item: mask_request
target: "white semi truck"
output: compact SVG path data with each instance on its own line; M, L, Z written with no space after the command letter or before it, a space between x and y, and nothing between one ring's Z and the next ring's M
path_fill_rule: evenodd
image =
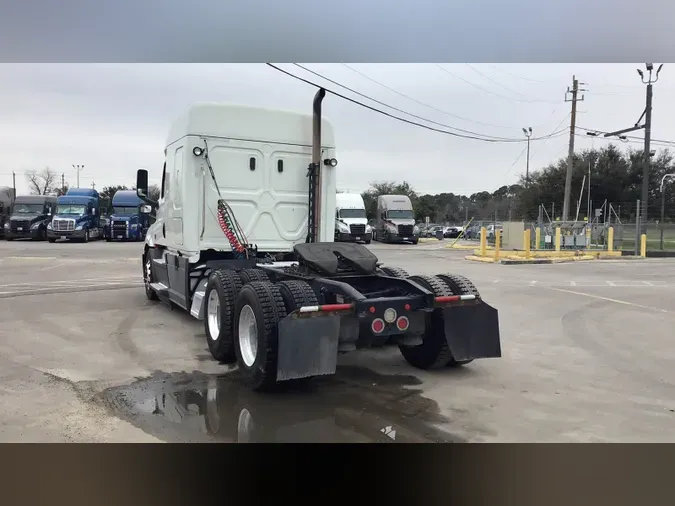
M370 245L372 238L372 229L368 223L365 205L364 201L361 195L357 193L337 193L336 198L335 227L335 242L363 242Z
M166 145L159 202L148 199L148 172L142 169L137 172L137 193L146 204L140 211L155 214L156 220L147 232L142 260L146 297L183 308L204 322L207 344L215 360L236 363L245 382L254 390L272 389L281 381L335 374L338 354L362 347L392 343L398 345L404 358L413 366L425 369L467 363L476 358L501 356L497 310L482 301L476 287L460 275L410 276L400 268L381 266L376 256L361 244L334 242L337 161L332 126L321 118L321 104L326 92L321 88L314 98L313 115L209 103L192 106L171 128Z

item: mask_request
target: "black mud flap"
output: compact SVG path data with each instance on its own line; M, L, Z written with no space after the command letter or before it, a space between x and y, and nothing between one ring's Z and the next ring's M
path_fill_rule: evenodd
M501 357L501 350L498 311L486 303L481 302L480 304L450 307L443 310L445 336L453 358L457 361L461 361L484 358L496 358Z
M340 325L340 315L325 315L313 317L299 317L292 313L279 322L278 329L278 350L277 381L283 381L323 375L331 375L336 373Z

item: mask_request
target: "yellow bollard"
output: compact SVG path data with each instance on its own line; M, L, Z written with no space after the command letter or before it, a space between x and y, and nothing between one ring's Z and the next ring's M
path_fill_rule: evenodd
M486 255L487 241L487 232L486 227L481 227L480 232L480 255L481 257L485 257Z
M641 238L641 246L640 250L641 254L640 256L643 258L646 258L647 244L647 235L642 233Z
M500 250L501 234L501 230L496 230L495 233L495 237L494 256L494 260L498 262Z
M614 240L614 228L609 226L608 231L608 240L607 238L608 244L608 252L613 252Z
M531 231L528 227L528 229L524 231L523 246L523 248L525 252L525 258L528 259L530 258L531 248Z
M539 250L540 248L541 235L541 231L540 227L537 227L535 230L535 250Z
M561 246L561 231L559 227L557 227L555 231L555 250L556 252L560 252Z

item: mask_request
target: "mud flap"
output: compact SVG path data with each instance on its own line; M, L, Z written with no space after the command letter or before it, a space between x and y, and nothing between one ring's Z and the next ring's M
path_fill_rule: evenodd
M473 305L457 306L443 309L445 337L454 359L460 361L483 358L496 358L501 357L501 350L498 311L486 303L481 303Z
M316 376L336 374L340 323L340 315L325 315L314 317L298 317L292 313L279 322L278 329L278 348L277 381L282 381Z

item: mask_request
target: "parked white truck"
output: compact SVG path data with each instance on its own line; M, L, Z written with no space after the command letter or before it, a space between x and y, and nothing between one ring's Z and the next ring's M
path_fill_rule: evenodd
M363 242L370 245L372 237L372 231L370 225L368 225L365 204L361 195L357 193L337 193L336 198L335 229L335 242Z
M412 203L409 197L405 195L382 195L378 197L377 208L377 217L375 235L376 240L383 242L408 242L414 244L418 244L419 240L419 229L415 223L415 217Z
M337 161L332 126L321 118L321 104L326 92L322 88L315 96L312 115L218 104L196 104L172 125L166 145L159 202L148 199L148 172L142 168L137 174L137 193L145 203L140 212L156 214L156 221L148 228L142 258L146 297L188 310L194 317L204 321L206 340L213 357L222 362L236 362L243 380L254 390L270 389L282 381L336 373L337 354L361 347L391 343L398 345L404 358L413 366L425 369L467 363L476 358L501 356L497 310L482 301L474 285L460 275L410 276L402 269L381 266L376 256L363 245L334 242Z

